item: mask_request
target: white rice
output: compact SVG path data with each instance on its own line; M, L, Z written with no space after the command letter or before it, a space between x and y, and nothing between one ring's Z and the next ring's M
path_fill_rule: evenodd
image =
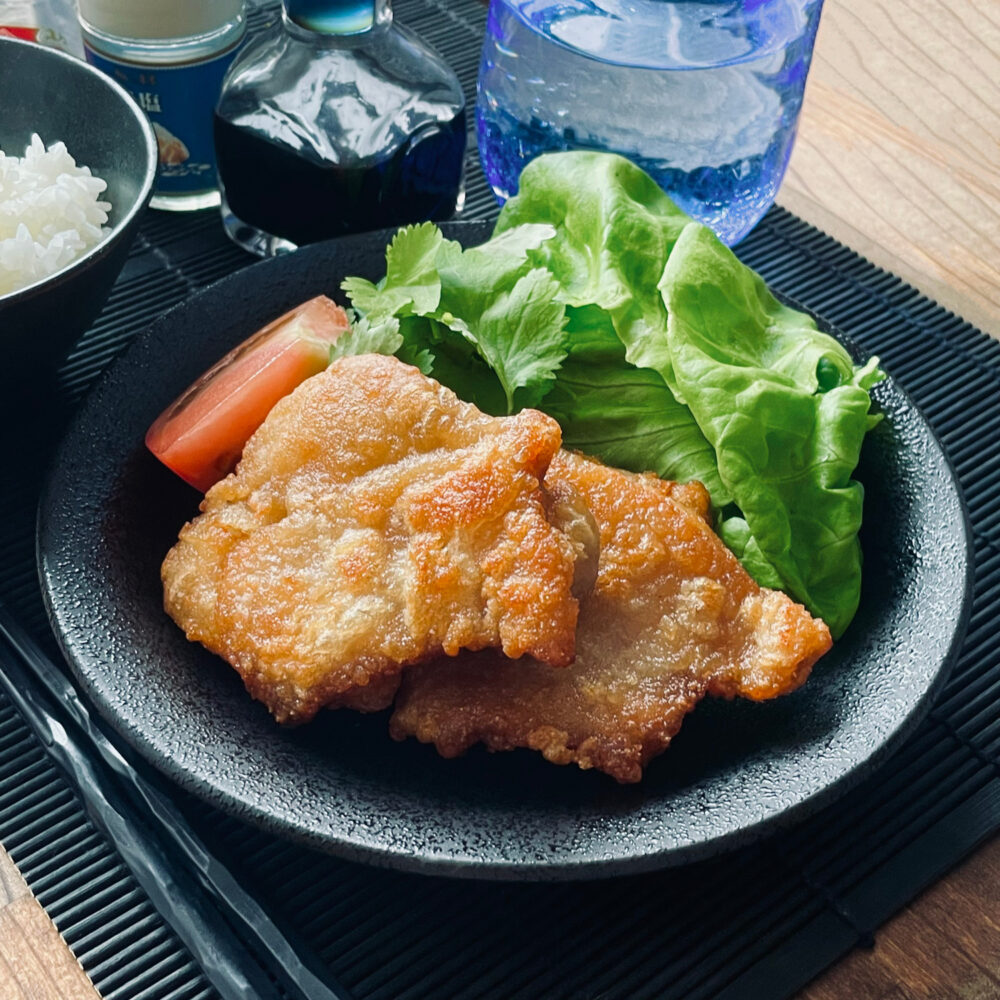
M0 149L0 296L56 273L102 240L111 231L106 225L111 204L98 199L107 186L105 181L92 175L89 167L77 165L62 141L46 148L36 133L22 157L8 156Z

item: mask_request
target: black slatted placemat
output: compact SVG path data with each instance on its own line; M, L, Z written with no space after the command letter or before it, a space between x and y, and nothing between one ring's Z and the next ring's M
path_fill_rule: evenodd
M750 849L680 870L599 882L547 886L460 882L375 870L321 856L251 829L191 799L181 798L191 822L271 908L328 961L337 978L361 998L584 997L726 998L785 997L857 943L865 943L884 920L1000 826L1000 579L1000 344L785 212L774 208L738 252L772 284L826 317L882 360L926 415L955 465L969 506L975 549L975 607L956 671L926 722L898 753L863 785L813 818ZM192 1000L214 996L200 972L139 889L11 706L0 696L0 838L107 1000ZM58 388L37 401L39 417L9 414L0 431L7 467L0 497L0 595L54 655L35 576L32 521L46 459L79 398L103 367L153 318L191 292L251 261L223 237L216 214L181 217L152 213L101 318L69 357ZM451 61L472 93L484 10L478 0L398 0L396 15L430 39ZM466 217L482 217L495 209L472 155Z

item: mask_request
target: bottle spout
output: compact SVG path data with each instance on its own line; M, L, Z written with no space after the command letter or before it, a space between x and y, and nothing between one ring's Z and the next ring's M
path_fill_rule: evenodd
M326 35L355 35L365 33L391 19L391 0L283 0L286 18L295 25L308 31Z

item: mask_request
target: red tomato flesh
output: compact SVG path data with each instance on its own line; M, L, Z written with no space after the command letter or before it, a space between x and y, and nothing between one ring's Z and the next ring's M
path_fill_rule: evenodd
M197 380L154 421L146 435L145 444L158 459L193 486L204 492L234 469L246 443L276 403L306 379L328 367L329 345L351 326L345 311L327 297L321 295L304 303L265 326L227 354Z

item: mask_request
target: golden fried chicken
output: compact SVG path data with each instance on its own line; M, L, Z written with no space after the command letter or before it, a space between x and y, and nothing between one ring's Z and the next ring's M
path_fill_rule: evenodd
M760 588L707 525L708 495L699 484L679 485L610 468L582 456L563 452L552 461L546 482L570 484L584 498L600 528L600 557L594 591L581 602L575 664L564 670L552 670L526 658L516 662L489 651L421 665L405 675L390 724L393 737L416 736L450 758L481 741L494 751L529 746L553 762L603 770L622 782L637 782L647 761L667 748L685 716L705 694L765 699L793 690L804 681L814 663L832 644L827 627L782 593Z
M325 705L376 710L390 704L402 666L439 655L498 646L509 657L526 655L557 668L572 662L578 605L571 592L580 545L549 520L558 498L548 497L539 485L561 442L557 422L532 409L508 418L489 417L421 373L391 357L368 355L340 359L277 404L247 445L236 471L207 492L198 517L184 527L162 567L166 609L189 636L225 658L238 670L250 692L284 722L304 722Z

